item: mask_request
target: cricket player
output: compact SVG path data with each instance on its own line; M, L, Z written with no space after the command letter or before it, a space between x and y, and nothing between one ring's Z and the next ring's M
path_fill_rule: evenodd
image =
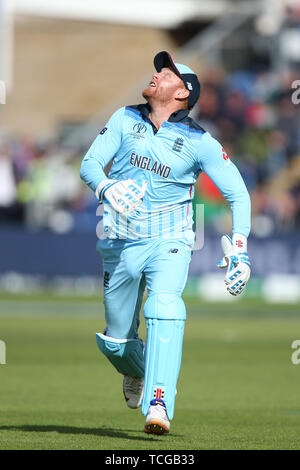
M174 413L176 386L180 369L186 309L181 296L186 282L194 242L192 201L194 194L194 185L200 172L206 172L230 204L232 212L232 236L224 235L221 240L224 256L218 267L227 268L225 282L230 293L235 296L242 292L250 276L250 262L247 253L247 239L250 229L250 198L239 171L230 160L221 144L189 117L189 112L199 99L200 85L196 74L186 65L174 63L170 54L163 50L154 57L155 72L143 95L145 104L125 106L116 111L94 141L84 158L81 167L81 177L94 192L103 209L103 233L97 243L97 250L103 259L104 275L104 297L106 328L104 333L96 333L97 344L100 350L123 377L123 391L128 408L141 408L146 418L144 432L158 434L168 433ZM148 296L144 306L147 335L145 345L138 335L142 298L146 287ZM107 178L103 168L112 161L112 165Z

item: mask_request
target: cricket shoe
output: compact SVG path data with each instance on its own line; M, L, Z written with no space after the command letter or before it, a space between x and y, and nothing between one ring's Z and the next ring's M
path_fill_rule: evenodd
M162 434L169 433L170 429L170 422L168 418L165 404L162 399L154 399L151 400L149 409L146 417L146 421L145 425L144 432L148 433L157 434Z
M128 375L124 375L123 384L123 393L128 407L135 409L141 406L143 396L144 386L144 378L132 377Z

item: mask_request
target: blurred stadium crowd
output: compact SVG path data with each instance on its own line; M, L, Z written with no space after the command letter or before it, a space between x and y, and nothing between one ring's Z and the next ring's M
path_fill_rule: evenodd
M223 76L222 70L212 70L202 77L202 92L198 105L197 120L220 141L228 154L238 167L251 194L253 219L253 232L259 236L296 230L300 225L300 108L291 97L294 92L292 85L297 78L297 72L290 70L280 74L276 74L266 71L257 72L247 71L239 71ZM218 193L206 178L206 182L201 189L201 178L198 186L198 193L209 201L220 200Z
M220 141L231 159L235 162L243 176L252 198L253 224L254 234L262 237L278 233L286 233L300 228L300 104L294 104L292 100L293 89L292 84L297 78L297 72L292 70L274 74L267 70L260 71L240 70L229 74L218 68L213 68L200 75L202 89L199 101L193 112L193 117L207 130ZM49 228L61 234L72 230L95 231L96 201L91 191L79 179L79 166L87 148L74 148L64 145L63 140L33 141L26 136L1 136L0 143L0 223L19 224L36 228ZM229 213L228 208L224 209L224 200L218 191L205 175L200 175L196 188L196 202L204 202L206 206L206 221L215 231L227 230ZM101 130L104 123L98 123Z

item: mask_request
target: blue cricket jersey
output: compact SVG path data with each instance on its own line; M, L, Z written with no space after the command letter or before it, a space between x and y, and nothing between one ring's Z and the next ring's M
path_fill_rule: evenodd
M157 130L149 118L150 107L147 103L119 108L112 116L95 140L82 161L80 175L87 185L95 192L100 182L107 178L104 171L105 166L112 160L112 164L108 178L118 180L134 179L141 185L143 180L147 180L147 189L141 205L134 211L122 215L115 212L104 199L104 230L109 238L119 238L134 239L154 237L171 237L180 238L192 244L194 240L192 199L194 195L194 185L198 176L202 171L207 174L230 204L232 212L232 232L248 236L250 229L250 197L238 169L230 160L220 143L188 116L189 111L183 109L174 113Z

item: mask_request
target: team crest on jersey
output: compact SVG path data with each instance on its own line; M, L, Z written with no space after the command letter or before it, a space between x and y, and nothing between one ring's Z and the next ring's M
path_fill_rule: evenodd
M172 148L172 150L176 151L177 152L181 152L183 145L184 139L182 138L176 138L176 139Z

